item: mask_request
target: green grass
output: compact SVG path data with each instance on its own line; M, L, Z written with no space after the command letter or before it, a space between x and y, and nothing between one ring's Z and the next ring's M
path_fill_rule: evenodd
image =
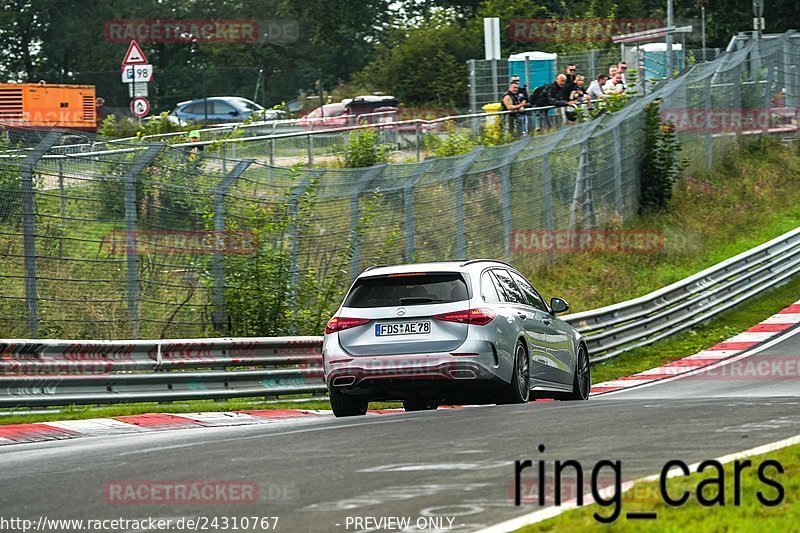
M696 497L698 484L705 479L718 476L715 469L708 469L703 473L669 479L667 492L675 498L687 490L691 495L686 504L679 507L670 507L664 503L660 495L658 481L639 484L622 496L621 517L613 524L609 526L596 522L592 515L610 516L612 509L593 505L570 511L544 522L523 528L518 532L523 533L554 531L569 531L676 532L690 531L694 533L734 531L740 532L797 531L800 523L800 506L797 501L800 496L800 446L793 446L771 453L749 458L753 466L742 472L741 505L734 505L734 483L733 464L725 465L725 506L705 507L699 504ZM778 491L760 481L757 474L758 465L769 459L779 461L785 470L781 475L772 467L766 470L766 476L779 482L783 487L785 496L781 504L773 507L762 506L756 495L760 490L764 498L778 500ZM623 515L632 511L652 511L658 514L656 521L628 520ZM718 492L715 484L703 488L703 495L707 498L714 498Z
M592 366L592 383L599 383L645 370L691 355L731 337L745 330L800 299L800 278L796 277L786 284L763 293L717 316L712 320L659 341L651 345L633 349L614 358Z
M663 250L646 254L620 253L591 253L556 255L553 263L542 265L535 264L536 256L516 256L513 262L546 297L561 296L570 302L573 312L592 309L637 297L677 281L800 226L800 160L795 149L770 138L762 141L750 139L717 163L712 171L702 170L685 177L675 186L671 213L634 217L624 223L611 221L604 229L647 230L660 232L665 237Z

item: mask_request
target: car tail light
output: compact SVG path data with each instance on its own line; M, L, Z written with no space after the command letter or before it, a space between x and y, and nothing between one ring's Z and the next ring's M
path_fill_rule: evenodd
M492 321L496 314L495 312L490 309L480 308L478 309L473 309L446 313L435 315L432 317L439 320L477 325L485 325Z
M371 320L369 319L359 318L333 317L327 323L325 329L325 334L329 334L365 324Z

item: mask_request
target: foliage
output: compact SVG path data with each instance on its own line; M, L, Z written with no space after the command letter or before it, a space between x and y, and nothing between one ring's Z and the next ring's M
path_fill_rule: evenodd
M147 120L140 121L124 117L119 119L113 114L106 117L98 129L98 134L107 138L126 138L177 132L184 132L189 131L198 127L197 125L187 124L179 124L171 120L168 112L164 112Z
M509 143L514 141L514 136L508 130L508 122L505 115L492 117L485 126L482 134L480 138L480 144L486 146L495 146Z
M454 124L447 127L445 136L441 136L437 134L429 134L425 136L424 145L426 151L431 152L438 157L447 157L465 154L471 151L476 147L476 143L473 137L469 131L459 131Z
M680 175L684 165L679 159L681 148L674 131L674 125L670 122L662 122L660 111L660 102L656 101L645 106L644 146L641 167L641 183L639 208L641 213L669 211L673 185Z
M476 30L477 26L467 26L455 17L435 16L414 27L405 27L395 30L385 42L378 46L375 59L353 78L356 84L392 94L405 103L426 103L441 106L463 106L467 104L468 92L465 65L468 60L478 57L481 52L481 33Z
M9 165L0 164L0 223L4 223L11 219L16 215L20 213L21 189L21 181L19 172L13 166ZM0 134L0 152L10 150L14 148L13 144L7 136Z
M228 255L225 260L226 277L225 304L230 332L233 336L274 336L294 334L318 334L337 306L349 280L348 266L353 255L355 244L367 229L372 218L377 194L371 198L348 238L343 241L343 247L334 254L303 254L320 260L312 264L298 264L298 254L293 247L304 241L302 236L310 231L316 215L316 182L312 180L303 193L293 198L289 192L281 202L271 203L253 201L244 206L235 220L230 220L227 229L252 231L258 244L257 253L250 255ZM213 282L210 271L207 275L209 285Z
M348 141L345 151L345 162L344 166L348 168L356 168L367 167L382 163L389 162L392 146L380 142L378 130L367 128L353 131L348 136Z

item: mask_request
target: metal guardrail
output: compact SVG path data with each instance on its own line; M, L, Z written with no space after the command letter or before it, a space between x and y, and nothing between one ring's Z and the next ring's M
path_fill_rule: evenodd
M129 341L0 340L0 407L14 407L270 396L325 392L321 364L321 337L283 337L279 338L244 338ZM593 362L606 360L633 348L649 344L706 320L767 289L779 285L800 271L800 227L788 233L673 284L638 298L599 309L568 315L563 318L584 334Z

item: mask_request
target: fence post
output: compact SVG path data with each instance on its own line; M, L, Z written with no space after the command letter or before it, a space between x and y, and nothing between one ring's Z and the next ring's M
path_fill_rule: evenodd
M310 132L307 136L307 160L309 165L313 165L313 138Z
M353 241L351 264L351 280L355 279L360 272L361 256L360 252L361 240L361 236L358 228L358 224L360 215L360 196L386 168L388 164L381 164L366 170L361 182L354 185L350 199L350 222L351 234Z
M622 153L620 127L622 123L620 122L613 128L614 156L614 206L616 211L621 214L623 210L623 202L622 185L623 181L622 174Z
M732 81L733 87L733 107L739 114L741 117L743 110L741 95L742 67L740 63L733 69L734 77ZM738 146L741 140L741 133L742 129L741 125L741 121L738 121L739 127L736 128L735 133L735 139Z
M704 87L705 113L706 117L704 131L704 149L706 153L706 166L710 169L713 165L711 119L712 101L711 84L712 76L710 75L706 77Z
M416 155L416 161L421 161L422 138L421 127L421 122L418 118L415 122L415 133Z
M421 163L417 168L415 173L407 178L403 188L406 236L405 257L406 262L412 262L414 257L415 249L415 240L414 206L413 189L414 187L436 160L435 158L430 158Z
M124 174L122 178L124 189L124 205L126 229L126 252L128 312L131 325L131 334L134 339L138 338L140 321L139 308L139 282L137 244L137 214L136 181L137 177L146 166L150 164L164 147L163 143L151 144L144 152L137 155L133 163Z
M239 162L231 172L221 180L214 190L214 221L216 234L214 241L213 269L214 279L214 310L212 314L212 323L216 331L223 331L225 320L224 287L225 283L224 274L224 265L220 248L220 244L225 227L224 217L225 213L224 199L229 189L235 182L254 161L253 159L248 159Z
M298 222L297 220L299 199L308 189L311 185L314 177L324 172L318 169L308 173L298 185L293 188L290 194L288 210L290 223L289 232L290 260L290 307L294 315L296 315L296 299L298 287L299 270L298 265Z
M274 167L275 163L275 150L274 139L269 139L269 165Z
M472 59L468 61L469 96L469 109L470 113L477 113L477 90L476 67L476 61Z
M510 262L511 254L511 238L512 224L511 201L510 178L510 171L511 161L500 169L501 190L502 198L502 214L504 241L504 259Z
M774 74L773 59L771 56L767 61L767 78L765 86L764 105L764 111L766 119L764 121L764 128L763 133L767 134L771 123L771 112L770 114L771 105L772 89L774 81Z
M491 59L492 81L493 86L492 89L492 94L495 101L499 100L500 95L499 91L498 72L498 68L497 59L493 58Z
M548 153L543 156L544 203L545 221L548 238L552 239L554 236L554 223L553 200L554 193L553 189L551 169L550 154ZM547 254L548 262L553 262L554 250L549 245Z
M482 152L484 147L480 146L464 156L453 171L452 179L455 179L455 218L456 232L455 255L455 259L466 259L467 253L464 208L464 177L467 172L474 162Z
M61 132L49 132L21 162L21 201L23 229L23 245L26 295L25 306L27 314L29 332L32 337L37 337L39 321L37 260L36 243L35 204L33 177L35 166L39 161L61 137Z

